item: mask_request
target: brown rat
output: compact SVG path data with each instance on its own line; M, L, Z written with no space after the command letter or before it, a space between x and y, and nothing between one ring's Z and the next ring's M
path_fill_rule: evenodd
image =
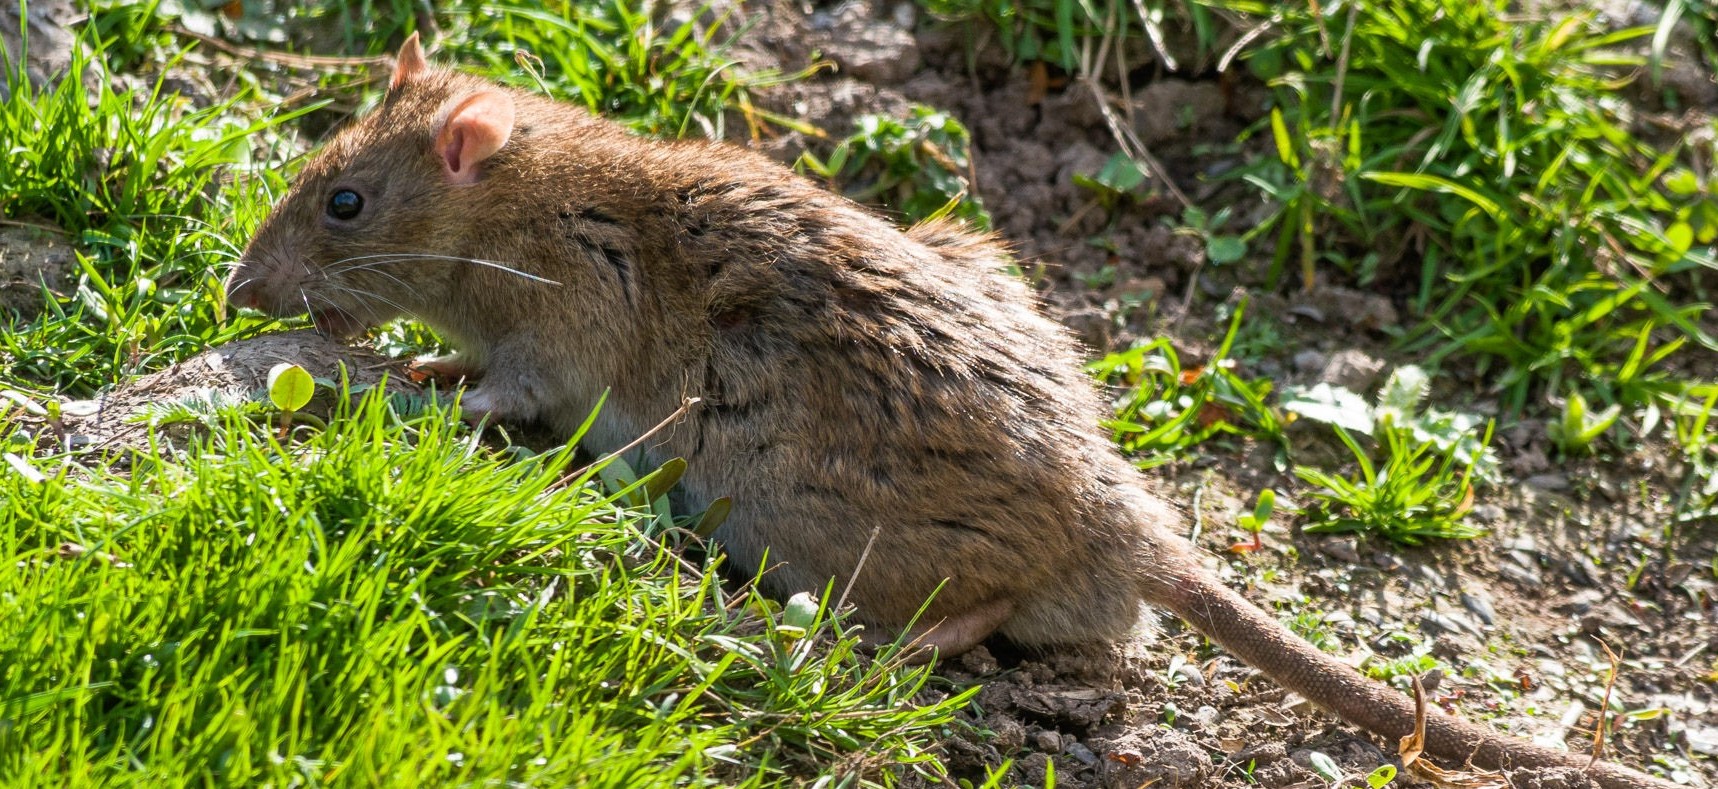
M1411 732L1411 701L1317 650L1207 573L1179 532L1180 516L1137 485L1137 472L1098 426L1106 411L1066 330L1042 315L1029 288L1001 271L1005 253L993 240L938 222L903 230L757 155L721 143L647 141L575 108L427 64L415 35L402 50L383 106L337 136L310 162L247 249L228 286L230 302L282 316L310 312L318 326L343 334L406 314L435 327L460 350L439 367L482 377L463 399L468 411L574 431L608 391L586 446L604 452L620 448L696 395L705 403L644 447L645 462L685 458L682 494L692 509L728 495L732 512L714 536L742 571L774 564L759 582L778 597L849 582L857 619L887 633L901 632L936 591L914 634L951 655L996 632L1026 646L1121 640L1136 625L1142 601L1168 609L1276 681L1359 726L1391 738ZM1429 720L1429 754L1488 767L1585 766L1589 757L1545 749L1433 711ZM1605 787L1668 786L1636 772L1599 762L1588 773Z

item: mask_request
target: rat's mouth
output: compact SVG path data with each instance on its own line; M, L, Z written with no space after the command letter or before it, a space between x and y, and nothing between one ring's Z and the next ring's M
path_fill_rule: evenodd
M310 317L316 329L339 339L349 339L359 334L368 328L367 324L352 314L338 308L329 308L312 311Z

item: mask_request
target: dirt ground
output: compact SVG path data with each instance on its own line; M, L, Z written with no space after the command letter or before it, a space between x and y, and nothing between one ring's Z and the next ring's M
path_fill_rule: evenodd
M1672 524L1670 506L1683 471L1663 446L1591 461L1554 461L1541 423L1504 424L1497 443L1508 479L1482 490L1472 517L1492 533L1479 540L1413 549L1300 532L1296 518L1279 515L1259 552L1241 556L1224 550L1241 535L1231 524L1262 487L1293 492L1297 483L1273 467L1271 448L1240 442L1213 445L1201 461L1153 470L1146 483L1192 513L1211 566L1263 607L1317 619L1335 654L1386 661L1426 652L1448 669L1430 690L1437 705L1530 739L1588 751L1611 664L1600 642L1619 652L1611 712L1667 711L1665 715L1613 715L1605 756L1696 787L1718 783L1718 617L1712 604L1718 525L1709 520ZM839 133L864 112L901 112L914 101L951 111L974 133L974 189L1027 270L1038 276L1050 310L1097 350L1122 348L1138 338L1170 334L1185 358L1200 359L1217 345L1216 305L1250 295L1250 312L1280 332L1281 358L1254 359L1245 372L1286 385L1330 381L1366 392L1397 364L1384 331L1401 322L1390 280L1368 292L1325 281L1316 292L1264 293L1244 268L1207 266L1201 242L1170 229L1182 206L1159 182L1154 198L1107 209L1073 179L1099 170L1118 144L1091 87L1052 71L1037 79L1011 64L996 42L959 25L921 26L914 6L860 0L829 8L747 2L743 17L755 20L734 52L748 68L793 70L821 56L840 68L754 95L760 106ZM980 783L987 769L1012 762L1005 785L1042 785L1052 762L1058 787L1313 787L1330 785L1312 769L1316 751L1335 761L1350 784L1390 758L1395 748L1317 712L1168 617L1155 616L1158 633L1083 653L1027 654L998 641L943 666L939 693L982 681L980 700L941 746L955 777ZM1116 116L1163 164L1166 175L1197 204L1230 204L1237 228L1257 219L1266 207L1205 177L1238 166L1250 151L1206 143L1231 139L1265 109L1263 87L1204 67L1183 78L1156 68L1150 51L1131 53L1130 84L1098 86L1122 110ZM124 441L99 427L104 415L184 392L243 390L281 354L339 355L312 336L296 336L221 350L124 387L94 407L75 409L70 433ZM1464 410L1493 414L1497 408L1458 372L1436 383L1438 395ZM815 140L778 131L754 144L789 162ZM1718 109L1718 86L1686 79L1690 106ZM1583 787L1579 775L1514 776L1521 786ZM5 287L35 291L42 279L7 269ZM26 254L24 239L0 238L0 261ZM1395 786L1431 785L1403 778Z

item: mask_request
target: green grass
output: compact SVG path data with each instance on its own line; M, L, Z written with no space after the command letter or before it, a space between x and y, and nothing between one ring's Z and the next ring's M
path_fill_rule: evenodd
M1279 30L1242 57L1276 89L1270 125L1276 156L1260 160L1245 176L1281 206L1256 234L1275 238L1275 271L1293 262L1308 281L1329 267L1361 283L1417 271L1418 289L1410 304L1421 323L1410 332L1408 348L1430 347L1427 364L1461 357L1489 370L1513 407L1579 385L1595 400L1633 405L1682 394L1681 384L1664 373L1660 364L1679 352L1718 352L1718 341L1697 323L1707 306L1697 280L1718 265L1718 197L1699 188L1693 166L1702 160L1681 141L1654 142L1637 138L1617 91L1628 82L1624 71L1643 62L1619 50L1653 32L1644 28L1605 33L1580 15L1525 22L1506 16L1503 3L1414 0L1395 4L1339 3L1325 17L1238 2L1228 5L1258 17L1280 14Z
M589 485L556 486L572 455L566 450L515 463L483 448L438 409L407 419L375 397L325 431L299 430L290 446L272 441L265 426L232 422L184 457L135 456L128 475L92 470L51 455L27 461L39 475L0 474L0 679L0 771L55 785L149 785L198 777L216 784L400 785L504 781L593 786L763 785L820 775L882 781L918 763L933 771L923 744L965 699L914 703L928 674L857 657L852 639L814 643L774 624L772 608L745 594L727 597L713 576L638 534L639 517ZM828 636L829 621L819 616L810 629Z
M1633 81L1658 69L1672 22L1689 24L1705 66L1712 67L1714 6L1706 0L1674 0L1659 27L1606 31L1584 10L1528 16L1499 1L1413 0L1393 4L1352 0L1288 6L1244 0L1134 4L1080 0L923 0L933 16L987 24L1018 63L1042 62L1085 78L1114 81L1104 62L1122 69L1125 52L1149 48L1160 65L1179 63L1193 75L1221 60L1268 83L1272 107L1243 140L1259 155L1224 177L1245 182L1271 211L1242 237L1251 248L1241 280L1279 289L1332 282L1404 294L1409 313L1399 348L1430 368L1474 369L1499 391L1510 414L1541 412L1578 391L1599 408L1693 410L1712 381L1688 377L1687 360L1718 351L1709 321L1710 274L1718 265L1718 171L1694 134L1650 133L1623 97ZM1115 191L1114 163L1086 177L1101 201ZM1235 259L1233 243L1210 249L1212 263Z
M258 219L267 206L255 184L236 185L224 175L228 168L279 163L251 145L252 138L294 117L290 112L247 119L235 106L248 92L200 109L154 80L136 94L118 94L104 78L92 92L75 79L38 93L14 73L7 76L14 92L0 108L0 150L8 150L9 166L0 169L0 212L61 230L81 254L76 287L48 304L47 318L0 334L0 379L24 380L60 391L86 394L126 374L152 369L235 335L244 322L223 324L214 266L219 259L234 257L236 227ZM259 176L264 184L280 184L278 176Z

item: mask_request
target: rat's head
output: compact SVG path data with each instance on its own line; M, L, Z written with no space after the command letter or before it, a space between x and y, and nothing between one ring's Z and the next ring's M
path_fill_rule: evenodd
M508 93L459 74L429 67L415 33L402 47L382 108L343 131L306 165L287 196L266 219L227 282L228 302L283 317L309 312L318 327L342 336L402 315L426 316L450 299L455 274L461 266L482 265L468 261L474 239L482 237L483 203L495 199L485 171L507 144L513 128L516 105Z

